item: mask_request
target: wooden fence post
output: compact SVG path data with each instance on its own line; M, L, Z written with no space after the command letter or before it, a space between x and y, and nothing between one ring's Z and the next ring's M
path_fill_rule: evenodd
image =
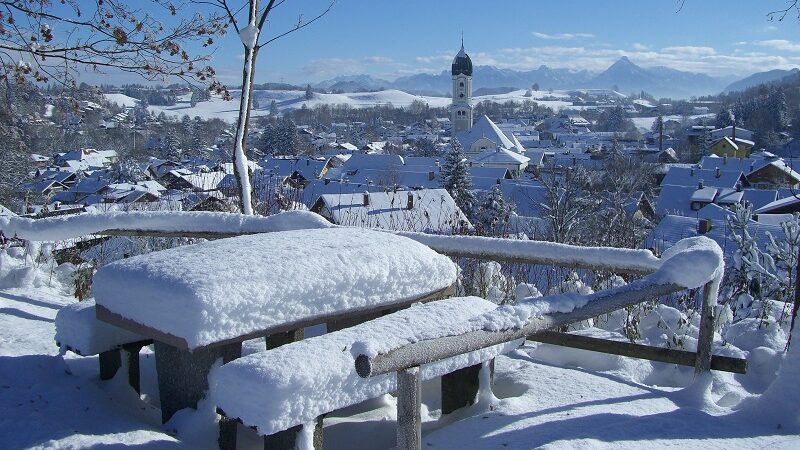
M714 337L714 307L717 303L717 298L720 281L719 276L703 285L701 311L695 369L695 375L710 371L711 367L712 349Z
M421 378L419 366L397 371L398 400L397 398L397 448L405 450L420 450L421 446Z

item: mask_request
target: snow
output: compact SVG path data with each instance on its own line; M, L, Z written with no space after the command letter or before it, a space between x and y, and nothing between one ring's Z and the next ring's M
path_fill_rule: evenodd
M258 40L259 35L259 31L258 27L254 24L250 24L239 32L239 36L244 46L249 49L253 49L256 45Z
M121 107L135 107L139 101L139 100L129 96L123 94L117 93L107 93L103 94L106 100L111 103L114 103Z
M568 313L587 304L589 297L575 293L566 293L544 297L526 299L511 305L502 305L495 310L472 320L473 329L482 329L488 331L498 331L522 328L533 318L555 313Z
M353 353L359 353L368 342L367 353L380 352L441 333L442 328L464 324L468 318L496 307L493 303L474 297L448 299L412 307L354 327L282 346L275 349L246 356L212 371L209 376L210 396L227 415L240 418L245 425L257 427L259 434L269 434L311 421L320 415L373 398L396 390L396 375L392 373L363 379L355 373ZM422 366L422 379L427 380L448 372L485 361L518 347L522 342L516 341Z
M145 340L142 336L105 323L96 319L95 310L95 303L93 299L67 305L60 309L55 318L55 325L56 331L55 340L64 353L68 350L84 356L93 355L118 348L125 344Z
M631 118L635 126L640 129L645 129L649 132L657 117L635 117ZM709 119L713 120L715 118L715 114L701 114L695 115L686 116L688 119L693 121L699 119ZM670 115L662 117L664 121L673 120L679 122L683 121L684 116L678 115Z
M727 344L717 341L715 353L748 357L748 374L740 375L712 372L710 397L719 407L706 413L679 396L694 378L692 368L533 343L496 358L493 393L499 400L487 409L482 403L441 417L438 380L423 383L423 446L442 449L617 448L796 448L800 440L796 424L799 391L797 387L798 345L796 338L789 355L784 358L785 333L789 327L758 326L757 320L747 319L746 326L722 325ZM200 437L215 436L213 403L201 401L200 410L179 412L184 419L161 426L153 352L145 347L140 358L142 373L142 398L127 387L122 376L107 382L98 380L97 357L60 356L53 340L55 315L62 306L74 303L70 265L35 260L36 247L0 249L0 410L5 411L0 427L4 449L133 447L147 449L216 449L215 438L196 443ZM327 415L325 419L325 448L332 450L359 448L381 450L395 447L395 397L389 395ZM663 305L642 312L643 344L661 345L684 332L674 320L683 317L676 309ZM579 334L625 341L624 328L627 311L618 311L594 323L597 328L582 329ZM263 442L245 427L239 427L240 449L252 450L263 447ZM692 317L687 335L697 336ZM353 366L351 354L338 350ZM761 394L774 383L769 395ZM263 341L252 341L263 349Z
M450 286L456 281L456 266L451 260L412 240L386 233L361 229L331 228L325 229L289 231L231 238L180 247L121 260L102 267L94 277L93 289L97 303L126 318L186 340L188 347L194 348L299 321L320 318L330 314L392 304L426 295Z
M463 254L468 253L475 256L482 255L489 259L493 257L543 260L552 261L553 264L568 266L579 264L608 267L613 266L620 270L627 269L643 272L654 272L660 265L660 260L648 250L592 247L579 247L543 241L530 241L468 236L450 236L432 235L410 232L399 232L398 234L422 243L437 251L448 254Z
M60 216L41 219L31 219L20 217L0 217L0 228L7 237L17 236L22 239L41 241L53 241L80 237L107 230L144 230L169 232L259 233L303 229L332 227L332 225L319 215L305 211L289 211L266 217L259 217L237 214L210 212L142 211L114 211L98 213Z
M448 107L452 101L450 97L421 96L394 89L372 92L350 93L335 94L315 93L312 99L305 99L305 91L298 90L288 91L264 90L254 90L252 94L254 100L258 100L260 106L251 110L251 117L269 116L269 105L274 100L280 111L298 109L303 107L312 108L319 105L346 105L353 108L364 108L391 105L397 108L407 108L415 101L420 101L432 107ZM191 106L189 96L179 97L175 105L167 106L149 105L148 110L158 116L162 111L168 117L180 118L185 114L191 117L198 116L205 120L217 118L233 124L237 121L239 109L237 105L213 94L211 100L197 103L194 107ZM521 103L526 100L532 100L539 104L552 108L557 111L563 109L586 109L582 106L572 106L572 102L567 100L568 95L561 93L534 92L532 97L525 97L525 89L504 94L490 95L473 97L473 104L486 100L501 103L511 100ZM555 98L564 98L564 100L540 100L544 96ZM231 90L231 94L235 99L240 90ZM117 103L125 100L120 98Z
M688 288L697 288L710 281L721 279L724 268L724 257L721 249L715 241L704 236L698 236L680 240L662 254L662 263L657 276L653 281L663 283L673 283Z

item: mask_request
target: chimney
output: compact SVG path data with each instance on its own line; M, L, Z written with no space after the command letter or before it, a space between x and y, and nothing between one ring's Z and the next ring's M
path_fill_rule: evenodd
M369 206L370 202L370 197L369 192L364 192L363 195L363 206L365 207Z
M435 179L435 172L433 171L429 171L428 174L428 180L431 181Z
M741 192L742 190L742 186L741 182L737 182L736 185L736 190L737 192Z
M699 219L698 224L698 230L697 230L699 234L704 235L709 231L710 231L712 227L712 223L711 219Z
M735 145L736 137L736 129L735 120L732 126L732 140Z
M720 178L721 174L721 171L719 167L716 167L715 170L715 176L716 178Z
M704 182L701 178L701 180L699 180L698 185L698 189L703 189L704 187Z
M413 199L413 192L408 192L407 197L407 209L411 210L413 207L414 200Z

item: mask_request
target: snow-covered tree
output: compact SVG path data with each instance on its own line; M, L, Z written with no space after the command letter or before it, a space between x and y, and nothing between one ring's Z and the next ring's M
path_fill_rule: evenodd
M183 152L181 142L177 132L173 129L171 129L167 132L162 149L162 157L165 159L177 162L181 161L183 157Z
M314 94L310 85L309 83L306 87L304 96L306 100L311 100L314 96Z
M148 177L142 168L140 163L131 158L123 158L112 166L111 174L114 181L120 183L130 183L134 184L139 182L146 181Z
M492 236L502 235L507 230L509 218L513 210L505 201L499 187L496 183L486 195L475 213L475 225L482 234Z
M726 108L718 112L715 119L715 126L717 129L724 128L728 126L734 125L736 120L733 112L730 108Z
M472 182L468 163L461 149L460 142L456 139L452 139L450 151L446 154L445 161L442 167L440 175L440 181L441 187L447 190L453 198L458 206L468 217L472 217L474 210L476 201L472 189Z
M291 28L272 37L265 36L262 40L262 33L268 18L277 6L282 5L284 1L269 0L262 9L259 0L248 0L240 7L229 0L218 0L212 3L196 1L197 3L210 4L222 10L228 17L228 23L236 32L242 43L244 52L244 62L242 76L242 87L233 150L234 172L239 188L239 206L243 214L254 215L252 189L248 164L248 159L245 153L247 137L252 108L252 97L255 74L256 61L259 50L266 45L278 39L313 23L325 15L333 7L333 1L319 14L307 21L300 19ZM242 15L236 16L240 10ZM248 17L245 23L243 17ZM246 8L247 14L242 11Z

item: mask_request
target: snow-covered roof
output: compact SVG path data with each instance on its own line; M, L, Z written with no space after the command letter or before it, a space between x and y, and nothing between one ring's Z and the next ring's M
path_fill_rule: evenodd
M721 205L731 205L739 203L743 200L744 192L741 190L726 188L720 189L714 203Z
M457 138L465 151L469 151L470 147L479 139L484 138L489 140L499 147L505 149L517 149L516 144L485 115L482 115L474 124L471 129L458 133Z
M178 247L121 260L102 267L94 276L92 289L98 305L119 316L184 341L187 348L191 349L265 330L321 318L333 312L346 312L391 305L434 293L452 285L457 280L457 267L450 259L413 240L389 233L358 228L327 228L267 233L223 239ZM287 289L287 280L291 280L291 289Z
M400 169L404 164L404 158L398 155L388 155L366 154L354 153L342 166L342 173L348 174L355 173L359 170L364 169L387 170L391 168Z
M754 211L776 200L777 198L777 190L748 189L743 189L743 200L752 204Z
M713 202L717 194L718 189L713 187L703 187L695 190L692 194L690 198L690 202L702 202L709 203Z
M669 214L688 215L695 216L695 211L691 210L691 198L698 186L685 186L663 185L659 194L655 201L655 213L661 216Z
M18 216L14 212L2 205L0 205L0 216Z
M470 223L445 189L423 189L414 191L366 192L347 194L323 194L314 206L313 210L322 214L338 225L376 228L397 231L411 231L445 233L453 232ZM412 208L408 208L409 195L413 197ZM368 197L367 205L364 197Z
M710 186L724 188L735 188L737 183L744 178L742 171L724 171L720 170L718 175L716 170L709 170L671 166L661 183L662 186L666 185L683 186L697 186L702 179L704 186Z
M511 164L520 165L527 164L530 160L529 158L521 154L511 150L500 148L489 149L470 158L471 162L475 164Z
M699 219L695 217L688 217L672 215L666 215L645 239L641 247L653 249L660 253L672 246L682 239L699 235L698 228ZM727 221L711 219L711 229L703 235L715 241L722 249L726 260L730 260L737 249L736 244L730 236ZM749 231L761 249L768 241L767 232L771 233L778 241L784 237L782 227L750 221Z
M763 206L753 212L759 214L764 213L771 213L775 211L778 211L784 208L800 204L800 198L789 196L775 201Z

